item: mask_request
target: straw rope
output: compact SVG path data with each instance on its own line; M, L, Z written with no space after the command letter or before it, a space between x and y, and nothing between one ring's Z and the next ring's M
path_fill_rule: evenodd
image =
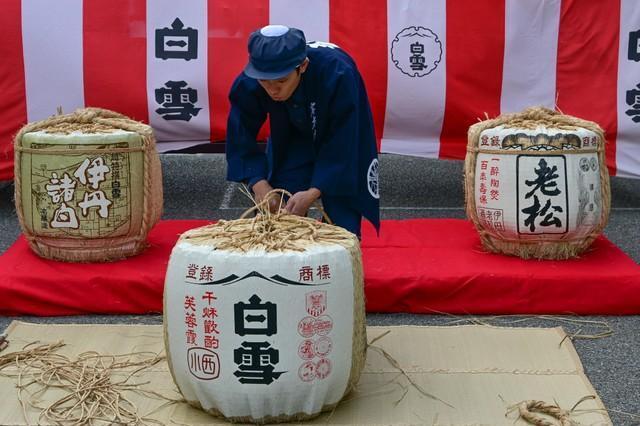
M508 408L507 414L517 409L520 418L535 426L576 426L580 423L572 420L571 416L579 405L588 400L596 399L595 395L589 395L582 398L569 410L561 409L557 403L554 405L543 401L533 400L522 401ZM550 421L549 417L554 419L558 421Z
M32 148L16 147L16 151L17 150L23 153L29 153L31 154L36 153L41 154L45 153L47 154L64 155L75 154L73 155L84 154L101 154L105 153L105 149L82 149L84 148L70 150L68 149L62 149L58 150L54 149L47 149L44 152L43 149L37 148ZM108 154L119 153L126 153L143 152L147 149L143 147L134 147L130 148L108 148Z
M150 352L135 352L119 355L102 355L95 352L85 352L72 359L56 352L66 345L62 342L50 344L39 344L35 342L25 346L22 350L0 356L0 375L17 378L18 397L26 424L31 424L27 413L27 409L35 409L40 411L36 424L49 423L69 426L107 424L138 425L163 424L149 417L152 413L169 404L184 402L184 400L166 396L145 387L150 382L135 382L134 379L138 374L163 361L166 357ZM164 402L160 407L150 413L141 415L129 395L133 393ZM46 393L55 389L57 399L45 406L41 405Z
M559 149L544 151L520 150L501 150L489 149L467 148L466 152L471 153L491 154L506 155L521 155L525 152L527 156L543 156L551 154L556 154ZM565 152L579 154L586 154L599 153L603 151L603 149L599 148L595 149L566 150Z
M561 426L573 426L575 423L571 420L569 411L562 409L555 405L549 404L542 401L525 401L518 404L518 409L520 417L529 423L538 426L557 426L557 422L552 422L536 413L545 414L558 420Z
M322 244L340 245L348 251L351 258L354 294L354 314L351 365L347 386L343 399L355 389L365 363L367 342L366 337L366 321L364 291L364 278L359 241L355 235L342 228L310 218L293 215L282 209L285 196L292 195L283 189L274 189L268 193L262 201L257 204L253 198L254 206L244 212L241 219L229 221L221 220L215 224L187 231L179 237L179 242L187 242L192 244L212 247L218 250L227 250L231 252L247 252L251 250L263 250L267 252L303 251L315 245ZM309 414L302 412L289 415L266 416L258 419L248 416L228 417L215 408L204 409L199 401L186 401L191 405L232 422L261 424L308 420L317 417L322 413L335 409L339 403L324 405L317 413ZM170 371L175 382L178 383L173 368L168 334L166 313L168 309L167 290L169 283L164 290L164 309L165 315L163 323L165 347ZM279 197L277 213L270 212L270 202L273 197ZM321 208L325 220L330 220ZM255 216L251 218L245 217L255 212Z
M283 189L274 189L267 194L263 200L244 212L240 219L229 221L221 220L217 223L185 232L179 240L198 245L206 245L222 250L246 252L250 250L281 251L302 251L314 244L336 244L343 245L348 248L358 241L355 235L344 229L327 223L323 223L311 218L292 215L282 209L284 197L292 195ZM280 203L277 213L272 213L268 207L272 197L280 197ZM258 213L252 218L245 217L254 212ZM330 220L323 211L326 220ZM344 241L350 242L345 246Z
M155 138L150 126L134 121L119 113L99 108L83 108L71 114L62 115L59 109L58 114L47 119L25 125L14 138L15 162L15 196L16 210L22 230L31 248L42 257L71 262L100 262L117 260L138 254L146 248L146 235L159 219L162 211L163 198L161 167L155 144ZM134 153L140 151L143 155L143 190L142 213L132 211L128 234L120 237L108 237L95 239L74 237L65 238L37 235L28 225L23 209L22 178L23 156L36 153L50 155L60 155ZM27 133L38 132L65 135L72 137L74 132L89 134L94 133L112 133L116 130L123 130L136 133L141 136L142 146L125 148L120 147L84 148L80 145L75 149L44 148L40 149L22 146L24 137ZM31 190L25 195L25 200L31 200Z
M588 320L575 316L539 315L502 315L478 317L472 316L460 316L432 309L427 309L431 313L450 317L452 319L443 325L448 326L463 324L469 324L486 326L491 327L509 327L518 325L532 321L550 321L556 326L560 323L566 335L559 344L559 348L567 338L572 341L579 340L594 340L606 338L613 336L615 332L613 327L606 321L594 320Z
M505 114L493 119L488 118L469 127L467 151L464 168L465 178L465 204L467 216L474 224L479 233L482 244L488 251L518 256L522 258L553 259L567 259L576 257L589 248L593 242L602 232L608 221L611 197L608 172L606 162L604 146L606 142L604 131L599 125L593 122L562 114L544 107L531 107L520 113ZM595 133L598 138L597 150L600 167L600 179L603 205L599 222L589 235L578 241L548 241L506 240L495 236L491 230L485 229L477 214L474 189L476 164L480 135L484 130L494 128L499 126L517 129L535 129L541 126L563 130L574 131L580 128L585 128ZM525 150L527 151L488 150L493 154L506 155L522 154L545 155L561 152L566 153L582 153L588 150L559 150L541 152Z
M452 408L456 408L454 406L438 397L428 392L423 388L414 380L412 378L394 357L383 348L373 344L391 333L391 330L389 330L377 336L367 343L367 348L370 349L375 350L381 354L390 365L399 371L401 376L404 376L411 386L424 396L440 402ZM409 388L406 388L404 393L400 399L393 403L397 406L404 398L407 395Z

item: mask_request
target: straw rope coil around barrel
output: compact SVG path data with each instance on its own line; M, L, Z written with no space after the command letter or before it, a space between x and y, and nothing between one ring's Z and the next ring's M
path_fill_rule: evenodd
M496 118L482 121L470 126L468 133L468 142L464 168L465 178L465 204L467 216L474 224L479 233L483 246L491 252L513 255L523 258L552 259L566 259L575 257L586 250L602 232L608 221L611 197L608 170L606 166L605 149L606 138L603 129L596 123L570 116L542 107L532 107L518 113L500 115ZM598 142L596 149L568 151L572 154L583 153L596 153L599 161L599 173L601 186L602 204L601 214L597 225L585 238L549 241L497 238L488 231L479 220L475 198L476 166L478 153L489 153L503 155L515 155L519 154L536 155L547 155L568 152L566 151L512 151L484 150L479 147L481 132L491 129L501 126L507 129L525 129L532 130L542 127L570 131L575 131L582 128L597 134Z
M147 246L146 237L151 228L157 223L161 215L163 201L161 168L154 135L150 126L130 119L122 114L99 108L84 108L69 114L54 116L44 120L28 124L19 131L14 140L15 150L15 195L16 209L23 232L31 248L42 257L73 262L96 262L117 260L140 253ZM32 202L32 188L26 188L23 195L23 174L32 172L23 160L32 158L34 154L59 157L124 154L129 155L142 154L142 176L137 175L138 170L131 170L129 191L142 180L142 202L140 210L131 208L129 217L130 225L128 231L120 232L116 235L108 235L95 238L80 237L71 234L61 239L35 230L33 224L25 215L25 201ZM132 132L140 136L141 141L140 146L116 146L110 147L108 143L98 147L83 147L81 143L73 143L73 149L49 145L45 148L25 146L24 141L25 135L37 132L65 137L72 141L75 135L100 134L110 134L118 131Z
M215 250L239 253L253 252L261 250L267 253L280 252L302 252L311 247L324 245L329 246L339 245L346 249L351 259L354 294L354 306L351 366L347 386L342 398L354 390L365 363L366 349L366 326L364 288L364 278L359 240L355 235L342 228L310 218L292 215L281 209L275 213L269 212L269 198L280 197L282 207L282 197L289 194L283 190L277 189L270 192L261 203L246 211L242 218L228 221L222 220L214 224L187 231L180 236L178 243L187 242L194 245L210 247ZM260 418L241 416L226 416L216 408L204 410L215 416L234 422L263 424L305 420L313 418L324 412L333 410L339 403L325 404L319 412L310 414L302 412L290 415L267 416ZM172 361L167 326L168 299L167 292L169 284L166 282L164 300L164 338L170 372L177 383ZM204 409L200 401L188 400L190 404L200 409ZM243 217L255 211L258 214L250 218Z

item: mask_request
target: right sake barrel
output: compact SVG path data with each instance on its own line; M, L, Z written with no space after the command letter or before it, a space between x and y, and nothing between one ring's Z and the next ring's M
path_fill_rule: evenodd
M490 251L527 258L550 259L565 259L578 256L587 249L606 226L610 207L609 176L605 161L605 139L603 130L598 124L536 106L515 114L507 114L472 125L468 133L468 144L465 165L465 187L466 211L479 233L483 246Z

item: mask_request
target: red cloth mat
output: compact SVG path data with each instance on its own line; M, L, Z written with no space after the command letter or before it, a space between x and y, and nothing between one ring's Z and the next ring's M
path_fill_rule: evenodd
M368 312L395 312L473 314L640 314L640 266L604 237L600 237L581 259L566 261L525 261L517 258L486 253L481 248L478 236L470 222L456 219L418 219L383 222L379 238L369 224L363 227L363 252L367 308ZM0 257L0 315L58 315L100 313L138 313L161 312L164 277L169 255L179 235L186 230L205 225L208 221L161 221L149 235L150 247L141 255L114 263L74 264L41 259L32 252L22 237Z

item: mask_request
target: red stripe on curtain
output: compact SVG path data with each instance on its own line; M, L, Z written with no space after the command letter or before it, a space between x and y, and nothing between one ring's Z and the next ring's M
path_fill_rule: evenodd
M373 115L378 149L380 149L380 142L383 135L386 108L388 51L387 44L387 0L331 0L330 5L330 41L338 45L351 55L357 64L365 83Z
M84 87L85 105L104 108L119 112L139 121L148 122L148 111L146 73L146 2L142 0L92 0L83 2Z
M225 140L227 118L230 108L228 100L228 94L234 80L246 65L248 57L247 48L247 40L251 32L269 23L269 5L268 0L243 0L241 7L237 1L229 0L208 0L208 75L210 110L211 141ZM263 130L259 138L266 137Z
M13 138L22 125L26 124L27 120L25 81L21 23L21 0L7 0L3 2L2 13L0 13L0 28L2 28L2 40L0 44L0 57L2 61L0 68L0 111L2 111L2 120L0 120L0 181L13 179L14 173L14 161Z
M563 0L561 7L560 25L558 38L557 71L557 107L564 113L597 122L606 132L607 142L606 149L607 165L612 176L616 174L617 88L620 12L620 5L618 1L597 2L593 1L588 2L572 0Z
M505 17L505 5L504 0L479 1L475 0L447 0L446 66L447 72L445 109L441 138L439 158L463 159L466 153L467 135L468 127L487 114L492 117L500 113L504 49Z

